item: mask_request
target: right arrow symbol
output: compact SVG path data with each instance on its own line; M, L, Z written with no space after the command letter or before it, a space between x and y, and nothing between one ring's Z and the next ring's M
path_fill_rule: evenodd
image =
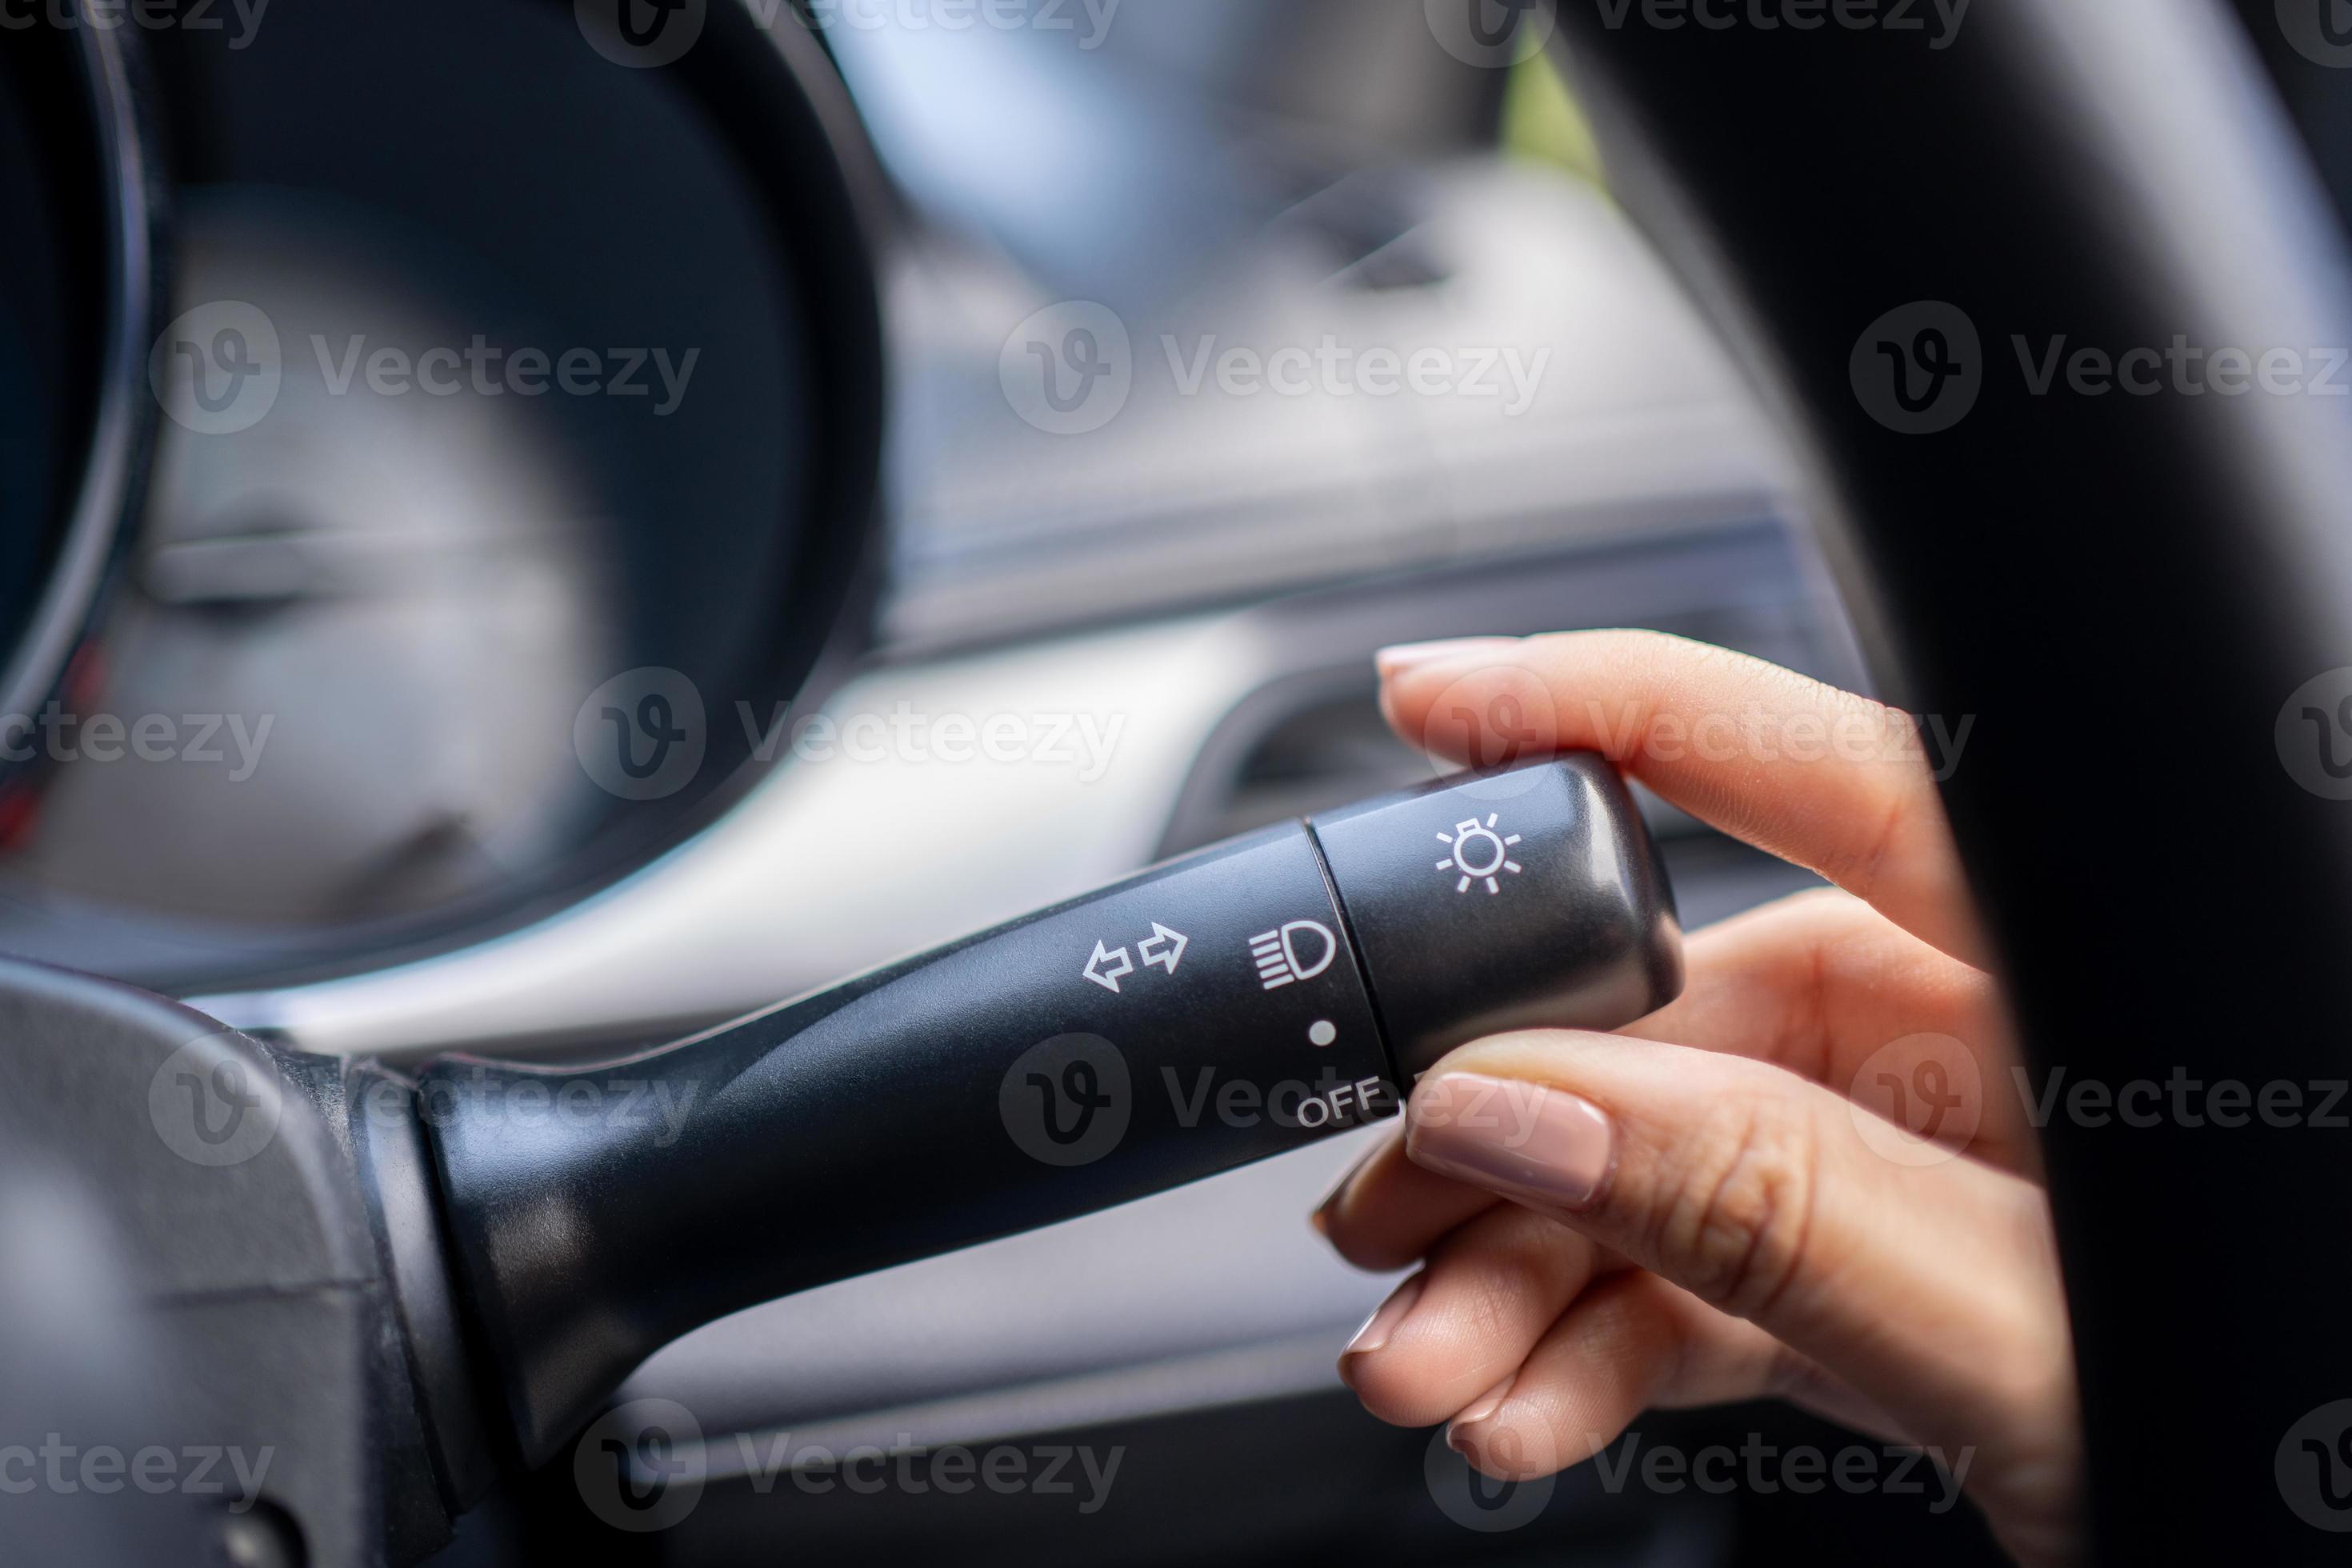
M1139 944L1138 951L1146 965L1157 964L1162 966L1169 974L1174 974L1190 939L1155 921L1153 924L1153 936Z
M1134 966L1127 949L1109 950L1099 939L1083 973L1083 977L1116 994L1120 991L1118 977L1131 973Z

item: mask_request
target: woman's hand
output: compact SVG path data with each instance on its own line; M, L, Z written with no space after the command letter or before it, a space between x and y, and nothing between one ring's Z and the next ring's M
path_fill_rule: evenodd
M1403 1426L1450 1422L1449 1440L1487 1474L1523 1479L1586 1460L1644 1410L1780 1395L1864 1431L1941 1450L2013 1554L2037 1565L2075 1557L2080 1440L2071 1342L2032 1131L2010 1078L2014 1048L2000 994L1987 973L1955 847L1911 724L1901 713L1742 656L1655 634L1602 632L1394 648L1382 656L1383 709L1407 739L1454 760L1493 761L1491 727L1524 752L1597 748L1676 806L1836 883L1727 921L1690 939L1685 994L1618 1035L1528 1031L1462 1047L1422 1078L1409 1102L1403 1132L1351 1173L1315 1221L1350 1262L1379 1270L1424 1259L1341 1355L1341 1374L1374 1415Z

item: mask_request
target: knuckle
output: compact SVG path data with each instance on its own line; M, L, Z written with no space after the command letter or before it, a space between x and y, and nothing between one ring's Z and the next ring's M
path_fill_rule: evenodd
M1817 1166L1811 1124L1801 1110L1781 1097L1734 1095L1717 1102L1689 1131L1670 1155L1673 1176L1657 1215L1654 1246L1676 1281L1711 1305L1746 1319L1766 1316L1796 1277L1803 1261L1813 1211Z

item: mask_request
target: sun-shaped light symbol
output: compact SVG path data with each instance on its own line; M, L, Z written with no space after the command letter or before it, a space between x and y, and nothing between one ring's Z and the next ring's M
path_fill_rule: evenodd
M1503 836L1495 830L1499 814L1490 814L1483 825L1475 816L1458 823L1453 834L1440 832L1434 837L1452 847L1452 858L1435 864L1438 870L1458 872L1457 893L1467 893L1474 881L1483 880L1490 895L1499 893L1498 871L1517 875L1523 868L1507 856L1507 847L1520 843L1520 835Z

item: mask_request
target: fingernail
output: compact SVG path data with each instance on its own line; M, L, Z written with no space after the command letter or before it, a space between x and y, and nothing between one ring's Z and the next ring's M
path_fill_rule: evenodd
M1406 1149L1410 1159L1424 1169L1537 1205L1578 1210L1591 1205L1608 1179L1614 1154L1613 1128L1604 1110L1579 1096L1553 1087L1464 1073L1448 1073L1423 1083L1410 1103Z
M1500 1383L1466 1406L1447 1424L1446 1443L1458 1452L1468 1452L1463 1438L1466 1434L1465 1429L1474 1427L1488 1419L1500 1408L1515 1382L1516 1373Z
M1360 1173L1388 1147L1391 1141L1386 1138L1351 1161L1309 1214L1309 1225L1328 1241L1330 1237L1331 1220L1345 1194Z
M1423 1291L1424 1275L1417 1272L1400 1285L1370 1316L1345 1347L1338 1362L1339 1376L1351 1390L1355 1388L1353 1360L1383 1348L1417 1302Z
M1506 637L1486 636L1391 646L1379 649L1374 656L1376 668L1384 680L1394 678L1411 669L1469 652L1497 649L1515 645L1519 639Z

